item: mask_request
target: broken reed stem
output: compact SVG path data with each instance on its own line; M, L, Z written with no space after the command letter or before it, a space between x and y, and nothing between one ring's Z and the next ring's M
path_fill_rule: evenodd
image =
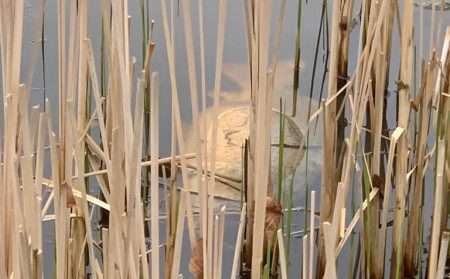
M242 246L243 244L244 231L246 215L246 203L244 203L241 210L239 225L237 236L234 253L230 279L234 279L237 277L240 258Z
M411 81L412 77L412 59L413 47L412 43L413 37L413 2L404 2L403 11L401 38L400 77L398 103L398 126L404 129L404 130L398 141L395 182L396 186L396 202L397 206L395 212L393 231L393 249L391 271L391 276L395 278L402 278L402 266L401 262L403 258L404 252L403 246L404 242L404 237L403 235L405 219L407 182L406 178L408 155L408 136L409 102L410 91L412 85Z

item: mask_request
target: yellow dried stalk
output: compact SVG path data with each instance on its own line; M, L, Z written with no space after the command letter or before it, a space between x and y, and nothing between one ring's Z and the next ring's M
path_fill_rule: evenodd
M395 182L396 186L395 190L396 194L395 200L396 206L393 229L393 249L391 269L391 275L395 278L401 278L403 273L401 261L403 260L404 250L404 231L406 204L407 182L406 178L408 157L408 124L410 105L409 107L410 92L412 85L412 65L413 43L413 3L410 1L404 3L403 10L401 37L401 42L400 75L398 105L399 109L398 114L398 126L404 129L403 133L398 140L398 146L397 148Z

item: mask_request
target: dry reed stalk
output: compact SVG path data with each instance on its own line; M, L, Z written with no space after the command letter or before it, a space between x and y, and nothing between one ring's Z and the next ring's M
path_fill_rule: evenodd
M41 113L39 117L38 133L37 138L36 156L34 178L35 176L35 182L34 187L35 193L36 205L35 209L38 213L39 218L38 219L42 218L41 211L43 198L42 195L42 182L44 166L44 156L45 158L44 150L46 117L47 114ZM35 229L37 233L37 238L42 240L42 224L40 221L36 220L37 227ZM42 261L42 251L43 249L41 240L38 245L37 250L40 251L40 257ZM37 268L43 269L40 263ZM42 274L43 273L39 273L38 278L41 278Z
M94 254L93 245L93 241L92 228L90 222L90 217L87 200L87 192L86 188L85 181L82 177L84 166L83 162L85 161L84 150L85 149L80 146L84 146L84 142L78 143L75 142L74 146L69 147L74 150L75 159L77 172L78 172L78 179L75 181L73 186L81 192L81 201L77 201L77 207L81 212L77 213L83 218L84 223L84 227L80 226L78 227L81 231L78 232L77 229L72 230L72 233L78 236L74 238L75 240L74 245L80 245L81 248L85 246L80 244L84 242L84 238L86 237L89 258L92 263L92 268L94 269L99 266ZM72 120L67 123L72 123L71 127L65 127L71 129L74 136L76 133L74 114L72 104L68 103L67 106L67 115L72 116ZM84 255L84 249L80 249L75 255L79 255L81 259ZM95 271L93 274L93 278L97 278ZM83 270L82 274L86 273ZM84 269L84 263L82 267ZM67 145L66 148L69 148Z
M202 136L202 131L206 134L206 126L202 128L199 118L198 97L197 77L196 72L195 57L192 31L191 0L181 2L183 15L187 57L188 61L189 80L191 101L193 117L192 124L194 130L193 135L193 139L197 156L196 157L196 170L197 172L195 182L200 191L201 228L203 243L203 260L207 261L209 259L207 245L208 213L208 186L204 177L204 165L207 170L207 164L203 165L203 159L206 154L202 154L206 151L206 136ZM205 95L205 85L204 66L203 63L201 67L202 73L202 91ZM206 263L202 265L204 269L203 274L209 274L208 268L210 264ZM203 32L203 25L200 23L200 32ZM202 4L199 0L199 7L202 8ZM204 58L202 53L201 55L202 63Z
M324 232L325 249L327 266L326 264L326 266L324 278L329 278L334 279L332 278L337 278L336 267L336 262L335 246L333 240L333 236L332 225L328 222L323 222L322 225Z
M430 26L429 49L429 57L431 58L433 50L435 49L436 41L436 34L435 30L436 26L436 4L435 0L432 0L431 3L431 21Z
M278 229L277 232L278 247L279 251L279 256L281 275L281 279L286 279L288 278L287 271L287 264L288 260L286 258L286 254L284 245L284 241L283 234L281 229Z
M254 8L255 40L251 50L252 56L251 60L252 64L252 93L256 100L252 105L251 110L257 109L250 114L250 144L254 143L254 185L249 187L250 191L254 191L254 215L251 245L252 249L251 270L251 278L260 278L263 258L263 250L264 236L261 232L265 231L266 207L266 194L268 189L269 181L268 173L270 169L270 135L271 117L271 107L272 93L269 89L267 81L269 76L268 71L268 44L270 29L270 8L271 1L255 1ZM249 204L253 201L247 201Z
M58 103L58 133L60 139L63 140L64 130L64 125L63 116L65 112L66 88L66 74L67 76L66 67L66 5L65 0L62 0L58 2L57 12L58 25ZM63 149L64 143L62 140L61 144L61 148L60 153ZM73 22L73 12L70 17ZM73 38L73 36L70 37Z
M104 266L103 270L104 274L104 278L109 278L109 274L105 264L109 262L109 260L108 258L110 253L109 248L109 229L105 228L102 228L101 234L102 232L102 253Z
M173 262L170 273L170 278L174 279L178 277L179 272L180 264L182 237L184 229L184 220L186 213L185 202L186 204L187 196L188 194L182 191L180 195L180 200L179 204L177 222L176 229L175 242L173 256Z
M224 254L223 253L224 236L225 220L225 215L226 207L225 205L221 207L219 214L218 235L218 246L216 247L218 256L215 268L216 279L222 279L223 261Z
M431 114L431 109L432 93L437 70L437 62L434 58L428 65L425 66L422 88L419 94L420 106L419 132L418 139L416 146L416 159L417 169L414 175L413 194L413 199L410 208L408 230L408 238L411 242L411 245L407 245L405 249L405 274L411 276L415 274L418 266L418 261L417 248L420 241L419 239L421 230L420 225L422 221L422 213L423 187L425 168L425 156L429 132L429 121Z
M206 262L211 258L207 256L209 252L208 245L208 220L210 220L208 212L209 189L208 180L202 173L201 177L202 181L200 185L205 186L204 191L201 191L200 198L200 204L202 213L201 218L202 227L203 255L206 255L203 259L204 263L203 268L203 274L210 274L209 269L211 265ZM207 98L206 93L206 69L205 62L204 29L204 23L203 0L198 0L198 17L200 43L200 59L201 81L201 89L202 111L206 111L206 102ZM205 116L201 118L200 128L200 133L199 135L200 139L203 143L202 158L200 162L202 162L201 169L204 170L208 170L209 166L208 161L207 129L207 120Z
M200 59L201 81L201 87L202 111L206 110L206 71L205 62L204 29L204 15L203 8L204 4L203 0L198 0L198 17L199 31ZM206 121L202 121L201 125L202 129L202 133L201 134L202 140L206 140ZM204 144L204 154L206 157L206 144ZM205 165L206 167L206 163L204 161Z
M338 91L347 84L346 78L348 74L349 46L350 35L352 26L353 10L353 0L342 0L339 13L338 26L338 45L337 62L336 90ZM337 168L336 173L341 173L341 165L339 161L340 155L343 151L345 132L345 95L338 95L336 103L336 136L335 134L336 140L335 152Z
M346 214L346 207L342 208L340 216L339 231L339 237L341 240L344 236L345 232Z
M110 253L107 258L109 260L105 266L108 268L107 273L111 276L124 276L124 256L122 256L124 249L124 244L121 236L124 229L122 223L123 219L122 214L124 211L124 196L123 174L121 168L122 167L123 155L121 151L121 146L123 143L123 138L119 132L119 128L115 128L112 132L111 161L112 162L111 166L112 180L110 180L111 198L111 204L110 202L111 209L109 217L109 225L110 229L109 243L108 245Z
M217 131L217 124L218 108L220 99L219 96L221 88L222 67L223 61L223 53L224 43L225 27L227 12L227 8L228 0L221 0L219 3L219 13L217 35L217 42L214 84L214 99L212 113L212 123L211 152L210 150L211 157L208 161L211 169L211 176L214 178L216 171L216 153ZM212 255L212 234L213 230L212 225L212 221L213 211L215 207L215 203L214 199L215 193L215 179L211 180L211 185L208 185L208 230L207 228L208 236L207 252L208 258L207 262L209 266L213 266ZM213 278L213 274L211 269L207 267L209 278Z
M6 57L5 48L6 50L7 39L6 34L8 34L5 25L4 21L6 17L2 14L5 13L6 9L2 6L4 6L3 0L1 3L0 1L0 8L2 8L0 13L2 16L2 20L0 20L0 30L2 31L0 37L0 56L2 61L6 61L5 57ZM2 62L1 72L2 74L2 80L6 82L6 73L5 66L5 62ZM3 98L6 94L5 88L7 83L3 82L2 81ZM0 272L5 273L7 272L3 269L6 267L2 264L2 268L1 266ZM9 29L9 23L7 26Z
M9 66L11 71L10 73L10 77L3 81L7 83L9 79L12 91L6 91L5 94L9 92L13 92L18 95L18 89L20 81L21 52L22 47L23 31L24 2L25 1L20 0L18 1L10 1L9 5L14 6L14 13L11 13L12 18L10 23L12 27L12 33L10 53L11 57L10 64L5 66Z
M55 219L55 237L56 243L61 243L56 248L56 260L57 258L56 272L57 276L66 276L66 268L67 258L66 254L67 232L67 219L66 196L64 192L64 189L61 184L60 176L59 149L56 142L56 136L53 132L51 122L49 119L48 128L51 158L52 174L53 181L55 185L54 205L56 218Z
M370 140L371 148L373 155L370 161L371 176L376 177L383 177L385 168L384 161L382 155L382 149L384 149L383 140L383 128L386 124L386 109L384 108L387 91L390 62L391 45L392 35L392 27L394 19L394 8L395 4L392 0L389 5L391 7L386 14L383 24L380 37L381 41L380 46L381 50L376 55L373 75L375 80L374 93L374 104L372 112L374 116L369 119L370 128L373 130ZM371 277L378 278L383 278L383 268L377 251L379 246L384 244L378 243L379 237L379 221L371 221L369 230L371 233L369 237L371 245L369 259L370 263L369 270ZM379 195L371 205L369 212L371 220L379 220L379 218L382 195ZM376 187L381 187L384 185L372 185ZM379 9L382 4L378 4Z
M3 206L1 208L0 215L1 213L0 231L0 235L1 239L6 239L7 234L6 229L6 213L7 213L4 207L6 204L5 199L6 201L6 191L4 185L4 179L3 181L4 175L3 176L4 167L0 168L0 186L1 188L0 193L2 198L2 202ZM6 255L8 251L7 252L6 245L0 248L0 260L1 258L0 267L0 275L3 276L7 276L8 269L7 268L7 263L6 259L7 259Z
M91 195L87 194L86 197L87 201L94 205L99 207L107 211L110 211L110 204L106 203ZM45 178L43 178L41 184L42 185L51 188L55 188L55 184L54 180L50 180ZM54 196L54 192L52 192L52 193L47 200L45 205L43 209L42 210L43 216L47 212L51 202ZM75 189L70 189L71 193L69 194L76 198L82 198L82 193L79 191Z
M78 58L79 58L78 65L78 79L77 83L78 89L77 98L78 96L77 117L75 120L77 121L77 132L80 133L85 129L86 125L86 114L90 112L87 111L87 104L88 100L87 91L87 79L86 79L88 71L87 58L87 53L88 49L83 41L87 38L87 14L88 4L86 0L80 0L77 6L78 16L78 42L77 42L79 51ZM85 172L85 161L84 157L85 151L85 147L84 143L79 145L80 150L80 154L83 154L83 159L79 163L78 167L80 167L79 172Z
M129 75L126 68L124 59L126 55L123 50L123 43L124 37L123 26L124 16L119 3L113 2L111 8L112 13L111 18L111 48L113 49L110 64L110 74L111 90L108 95L110 96L110 110L120 113L107 114L111 120L111 165L106 172L112 174L108 178L110 185L110 203L111 209L109 217L109 245L110 255L107 256L109 261L106 265L110 276L128 276L130 267L135 271L135 265L129 262L131 250L128 227L126 224L130 224L135 203L129 203L135 199L132 193L134 181L131 176L132 154L134 135L130 104L128 99L130 94L128 84ZM129 209L131 217L123 213Z
M375 23L373 29L369 32L368 37L371 44L366 45L358 61L356 69L356 74L355 87L358 93L353 96L349 96L349 103L353 118L351 124L351 132L345 158L343 164L343 169L341 177L341 181L337 188L341 187L341 190L337 192L335 206L335 210L333 211L331 241L335 245L337 238L339 219L341 210L345 205L346 198L349 190L349 183L351 178L352 170L354 166L354 160L353 158L359 138L360 129L368 100L369 88L370 90L368 73L372 67L375 53L379 43L380 29L388 6L386 1L384 1L380 9L380 14ZM326 269L333 273L333 268L331 267ZM329 263L330 265L334 265L333 263Z
M240 217L239 226L237 236L234 253L230 279L234 279L237 277L239 264L240 260L241 251L243 243L244 231L246 215L246 204L245 202L242 206Z
M274 48L272 56L272 64L271 68L272 70L272 74L271 87L273 88L276 75L277 71L277 67L279 59L279 54L281 43L281 36L283 27L283 23L285 15L286 4L286 0L281 0L280 9L280 13L278 16L276 23L276 28ZM294 107L296 106L295 104Z
M446 80L443 84L443 89L441 95L443 97L440 103L442 115L441 125L440 132L441 136L447 139L446 146L446 159L444 174L445 178L443 184L444 182L444 189L450 189L450 151L449 153L450 147L450 129L448 129L448 120L446 124L444 119L449 117L450 105L450 101L447 93L447 99L444 94L445 87L447 92L450 92L450 61L447 61L446 67L447 69ZM448 226L448 222L447 218L450 209L444 205L443 210L442 223L443 223L442 227L445 228ZM448 204L448 198L445 194L443 198L444 199L443 204ZM446 34L449 35L446 39L450 40L450 32Z
M436 278L445 278L445 272L447 256L448 252L449 242L450 235L448 231L442 232L440 250L439 255L439 259L436 271Z
M440 113L442 112L441 108L443 105L440 97L443 93L443 89L445 88L446 84L445 78L442 80L446 75L448 80L448 74L449 73L445 74L446 69L448 69L449 58L450 54L450 27L448 27L446 33L446 34L442 48L440 63L441 66L437 67L436 81L433 93L432 107L437 109L433 109L431 112L432 117L431 122L431 128L439 130L439 124ZM444 107L444 115L446 114L445 109L448 109Z
M187 176L185 152L183 135L178 96L177 81L176 82L175 54L173 36L169 31L166 0L161 0L161 10L163 21L163 25L165 42L169 67L169 72L171 85L172 99L172 104L173 108L172 115L174 116L175 132L177 139L178 146L181 156L181 168L182 180L188 190L191 186L187 184ZM191 246L192 248L194 246L196 238L194 228L194 222L192 214L192 203L190 195L187 195L186 204L187 214L189 235ZM173 152L174 148L172 148Z
M386 171L386 175L383 192L384 194L382 207L381 220L381 227L379 235L380 239L378 243L380 243L378 250L378 255L379 259L384 259L386 254L385 250L386 246L386 237L388 210L391 192L391 178L393 171L394 158L397 144L398 140L402 134L404 130L403 128L397 127L391 135L390 138L390 144L387 163ZM379 267L381 269L380 272L384 273L384 264L385 260L383 260Z
M353 230L357 224L360 218L362 219L363 213L373 201L376 196L378 195L379 191L378 189L374 189L369 194L367 199L363 201L360 208L357 210L353 216L353 218L349 224L344 230L344 234L340 237L341 239L336 249L336 255L339 256L339 255L342 250L342 249L346 242L353 232ZM343 225L345 226L345 222Z
M109 170L108 168L104 169L100 169L89 172L84 173L83 176L86 178L93 176L98 176L106 174L108 174ZM170 162L174 158L168 157L164 158L160 158L155 161L161 166L166 164ZM149 160L147 161L142 161L140 164L141 167L147 167L152 165L153 160ZM188 153L183 156L187 159L191 159L196 157L195 153ZM178 155L179 156L174 156L175 161L180 161L182 156Z
M324 111L324 115L323 162L323 167L321 183L320 212L320 224L331 221L334 204L336 197L337 182L336 159L336 152L340 152L336 148L336 102L331 102ZM342 4L342 0L338 0L333 2L332 14L330 56L328 84L328 99L336 94L337 88L338 62L340 34L339 30L340 10ZM319 248L318 261L317 278L323 277L326 264L324 232L321 225L319 236Z
M151 124L150 123L151 139L151 157L153 162L151 166L151 247L152 251L151 260L152 264L151 265L152 278L160 278L159 267L159 219L158 221L159 213L159 187L158 170L159 166L156 160L159 156L159 104L160 106L159 97L159 76L157 73L153 73L151 83L151 114L150 118Z
M60 115L59 123L63 130L60 134L59 140L62 144L61 151L61 178L68 205L74 211L76 215L82 218L89 218L87 207L83 199L83 194L80 202L74 199L71 189L77 189L81 194L85 189L85 181L74 180L72 171L77 170L77 176L84 172L84 163L85 143L74 140L80 135L85 128L86 106L86 71L85 47L83 41L86 36L86 19L87 8L86 3L80 3L78 15L78 6L74 3L70 3L68 10L70 16L68 28L70 32L68 44L73 47L64 50L68 55L63 61L68 63L62 68L66 72L59 75L64 78L65 92L60 94L64 106L63 111ZM67 274L73 274L74 277L81 273L85 274L85 268L87 264L83 256L85 251L85 244L89 243L88 248L90 257L93 257L92 241L89 236L85 236L87 232L90 236L90 224L87 220L88 228L79 220L69 220L67 230L70 243L67 264ZM68 38L57 38L64 41ZM81 102L77 107L76 101ZM81 153L77 150L81 148ZM83 154L81 159L79 154Z
M130 209L127 209L127 215L129 215L128 236L129 238L130 252L133 256L130 260L130 272L136 274L134 278L140 277L141 263L142 265L142 269L146 271L145 274L147 275L148 268L147 257L143 257L139 258L139 255L145 255L147 250L145 246L145 235L138 233L141 228L143 233L143 224L144 220L142 204L140 195L141 191L141 183L142 175L140 166L143 150L142 146L143 144L142 139L144 122L143 118L144 110L144 105L145 83L144 77L140 76L138 79L136 88L137 92L136 94L134 122L134 134L132 154L130 155L130 162L132 162L129 173L130 195Z
M12 240L13 250L12 257L14 261L12 264L13 266L13 271L10 276L13 277L16 273L18 277L31 277L31 270L30 255L28 249L28 240L26 236L26 230L23 225L25 222L25 216L23 207L21 202L23 198L17 186L19 178L16 170L14 176L12 180L13 184L13 191L12 195L14 207L14 214L13 231L14 231Z
M11 266L10 276L17 274L18 277L22 277L31 276L31 271L28 265L30 264L29 259L30 251L29 249L28 234L33 233L27 229L26 219L27 215L26 208L23 206L29 198L25 189L26 187L30 187L30 185L24 186L22 191L20 191L19 184L19 174L18 163L24 164L25 158L23 157L16 162L11 162L14 166L9 171L11 185L6 185L10 190L11 206L9 214L13 215L11 219L11 223L6 225L10 232L11 250L8 256ZM19 85L13 94L17 102L11 102L10 105L14 105L17 114L15 116L17 120L16 121L12 120L13 124L18 125L22 124L19 118L22 118L20 108L20 97L23 96L24 90L24 85ZM16 145L19 150L17 152L21 152L20 138L24 136L19 131L11 131L10 129L9 134L16 136L19 142ZM11 93L7 98L12 99ZM14 128L17 130L17 126Z
M4 119L5 123L4 128L3 154L2 187L0 194L2 195L2 205L0 208L0 236L4 244L0 249L0 275L6 278L11 276L14 273L21 277L20 262L24 260L25 252L26 247L20 246L24 242L23 231L19 226L25 226L24 220L19 220L20 197L15 193L18 187L16 175L17 174L15 158L16 148L16 140L19 136L17 130L19 113L20 75L22 36L24 1L2 1L1 5L0 18L1 23L0 28L1 36L2 82L4 109ZM22 239L18 238L21 233ZM25 274L21 276L26 276L31 274ZM14 217L15 213L19 216Z
M442 227L441 226L441 219L443 202L444 186L444 176L445 154L445 143L443 139L439 138L438 140L436 166L436 170L434 196L433 219L432 223L431 238L429 257L428 268L428 278L437 278L436 275L438 261L439 249L439 245Z
M95 66L94 54L91 41L88 39L84 40L87 50L87 57L88 71L90 79L92 86L95 103L95 111L98 118L98 123L100 130L100 136L105 157L104 163L108 166L110 165L110 155L109 146L105 123L105 111L104 113L101 97L100 87L98 83L98 79Z
M340 90L338 90L336 94L330 98L326 99L326 101L321 101L325 104L321 104L317 110L312 114L311 115L308 121L307 131L312 127L314 121L317 120L320 115L324 110L324 107L327 106L335 101L338 96L345 92L346 89L354 85L355 76L353 76Z
M250 104L249 119L250 123L254 122L256 110L256 93L257 88L255 83L255 79L259 69L257 68L256 61L256 52L253 50L256 43L256 39L254 9L253 0L244 1L244 5L246 28L248 57L250 84ZM243 260L244 264L248 269L251 264L252 258L252 232L254 221L254 199L255 201L254 178L252 175L247 175L245 184L246 188L247 218L246 226L245 245L244 247L245 251ZM246 159L247 173L254 173L255 169L255 143L252 141L255 139L256 133L254 125L249 125L249 137L247 143L247 151Z
M314 235L312 233L309 235L304 235L302 239L302 248L303 246L302 253L302 277L300 278L308 278L309 274L309 270L310 266L309 263L311 262L311 258L308 257L308 251L309 249L308 244L309 236L310 236Z
M217 272L217 268L219 260L219 253L218 249L220 244L219 243L219 218L217 214L214 215L213 226L213 241L212 239L213 244L213 248L211 264L211 272L213 277L211 278L216 279L217 279L218 274Z
M138 244L138 257L136 261L138 262L138 273L137 278L150 279L149 270L149 262L147 255L148 253L146 241L145 225L144 210L145 210L143 201L139 201L138 206L138 220L136 236ZM152 250L152 252L155 251L159 252L161 245L158 244L156 250ZM158 259L158 265L159 263L159 257Z
M391 271L391 278L401 278L403 273L401 263L404 253L403 245L404 241L404 228L406 205L406 201L407 183L406 179L408 156L408 124L410 105L409 107L410 89L411 91L413 40L413 3L410 1L404 3L401 36L400 78L399 85L398 108L398 126L404 129L403 133L398 140L395 181L396 187L396 205L393 230L393 249Z
M19 112L21 132L23 155L20 159L20 173L22 177L23 188L22 198L24 204L28 205L23 207L24 213L24 224L23 224L25 231L30 239L30 249L38 249L38 244L41 240L37 238L36 230L39 225L35 223L40 221L39 210L35 211L37 207L36 203L36 199L34 196L33 169L33 165L32 158L35 151L30 141L31 137L30 125L28 109L29 105L29 96L25 91L24 86L19 86Z
M314 270L314 254L315 246L314 248L315 242L315 208L316 200L315 196L316 192L315 191L311 191L311 195L310 202L311 200L310 209L310 224L309 245L309 256L308 265L309 263L308 272L308 276L307 278L311 279L313 278Z
M206 94L206 76L204 36L204 16L203 7L204 3L203 0L198 0L198 14L199 22L198 20L199 28L200 60L201 82L201 91L202 107L202 111L206 111L206 102L207 98ZM207 255L208 243L207 239L208 233L208 216L207 212L208 204L208 180L202 175L202 183L207 189L201 193L201 201L200 201L203 213L202 218L203 255ZM202 163L203 161L202 169L208 169L208 159L207 152L208 148L207 143L207 121L205 117L201 118L200 129L200 138L203 143L203 147L202 156L203 154ZM204 264L204 274L209 274L208 268L209 264ZM209 258L205 257L205 261Z

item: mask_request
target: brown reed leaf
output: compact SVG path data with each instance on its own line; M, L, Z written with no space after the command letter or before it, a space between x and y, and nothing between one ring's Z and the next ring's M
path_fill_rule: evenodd
M199 239L198 239L193 249L192 255L189 264L189 270L195 279L203 279L203 239L201 238Z
M282 207L279 201L278 201L271 197L267 197L266 200L266 207L265 230L264 234L265 238L265 242L264 240L265 246L265 248L268 242L273 240L276 234L280 224L282 216L283 216Z
M76 205L76 201L71 188L65 181L62 185L62 188L65 190L66 194L66 207L69 208L74 208Z

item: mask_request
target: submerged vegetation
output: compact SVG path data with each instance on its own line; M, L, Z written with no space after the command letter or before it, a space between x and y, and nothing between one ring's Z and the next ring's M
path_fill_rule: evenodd
M26 0L0 0L0 53L2 110L0 184L0 278L223 278L401 278L443 278L449 270L450 110L450 30L445 1L346 0L320 1L310 76L303 76L302 67L305 22L304 15L312 1L296 0L293 67L287 75L280 60L287 1L264 0L216 1L215 45L212 102L208 102L207 85L204 0L101 0L96 6L89 0L31 1L33 32L24 32L27 4ZM238 31L245 35L247 62L243 69L248 80L242 95L228 95L239 104L225 112L220 108L224 98L224 53L227 31L230 5L242 5L243 24ZM48 5L56 5L57 53L46 53ZM161 138L163 95L170 95L170 131L170 139ZM317 146L321 150L320 185L311 180L313 154ZM154 71L155 48L162 48L167 75ZM90 22L93 10L100 19L100 38L91 38ZM58 67L53 91L46 70L54 60ZM38 73L44 80L40 102L33 94ZM185 133L182 110L192 115L189 141ZM139 53L132 54L132 34L139 38ZM289 77L288 91L277 82L281 74ZM160 145L170 142L170 155L163 158ZM130 5L139 6L139 18L130 17ZM180 74L180 59L186 59L187 73ZM226 253L228 238L232 238L233 253ZM221 187L230 187L235 194L229 197ZM164 34L159 42L155 37L156 29ZM159 21L150 17L158 7ZM167 82L171 92L159 91ZM175 53L181 40L183 53ZM21 61L25 52L29 53L29 61ZM46 245L49 236L55 247ZM101 40L98 50L93 40Z

